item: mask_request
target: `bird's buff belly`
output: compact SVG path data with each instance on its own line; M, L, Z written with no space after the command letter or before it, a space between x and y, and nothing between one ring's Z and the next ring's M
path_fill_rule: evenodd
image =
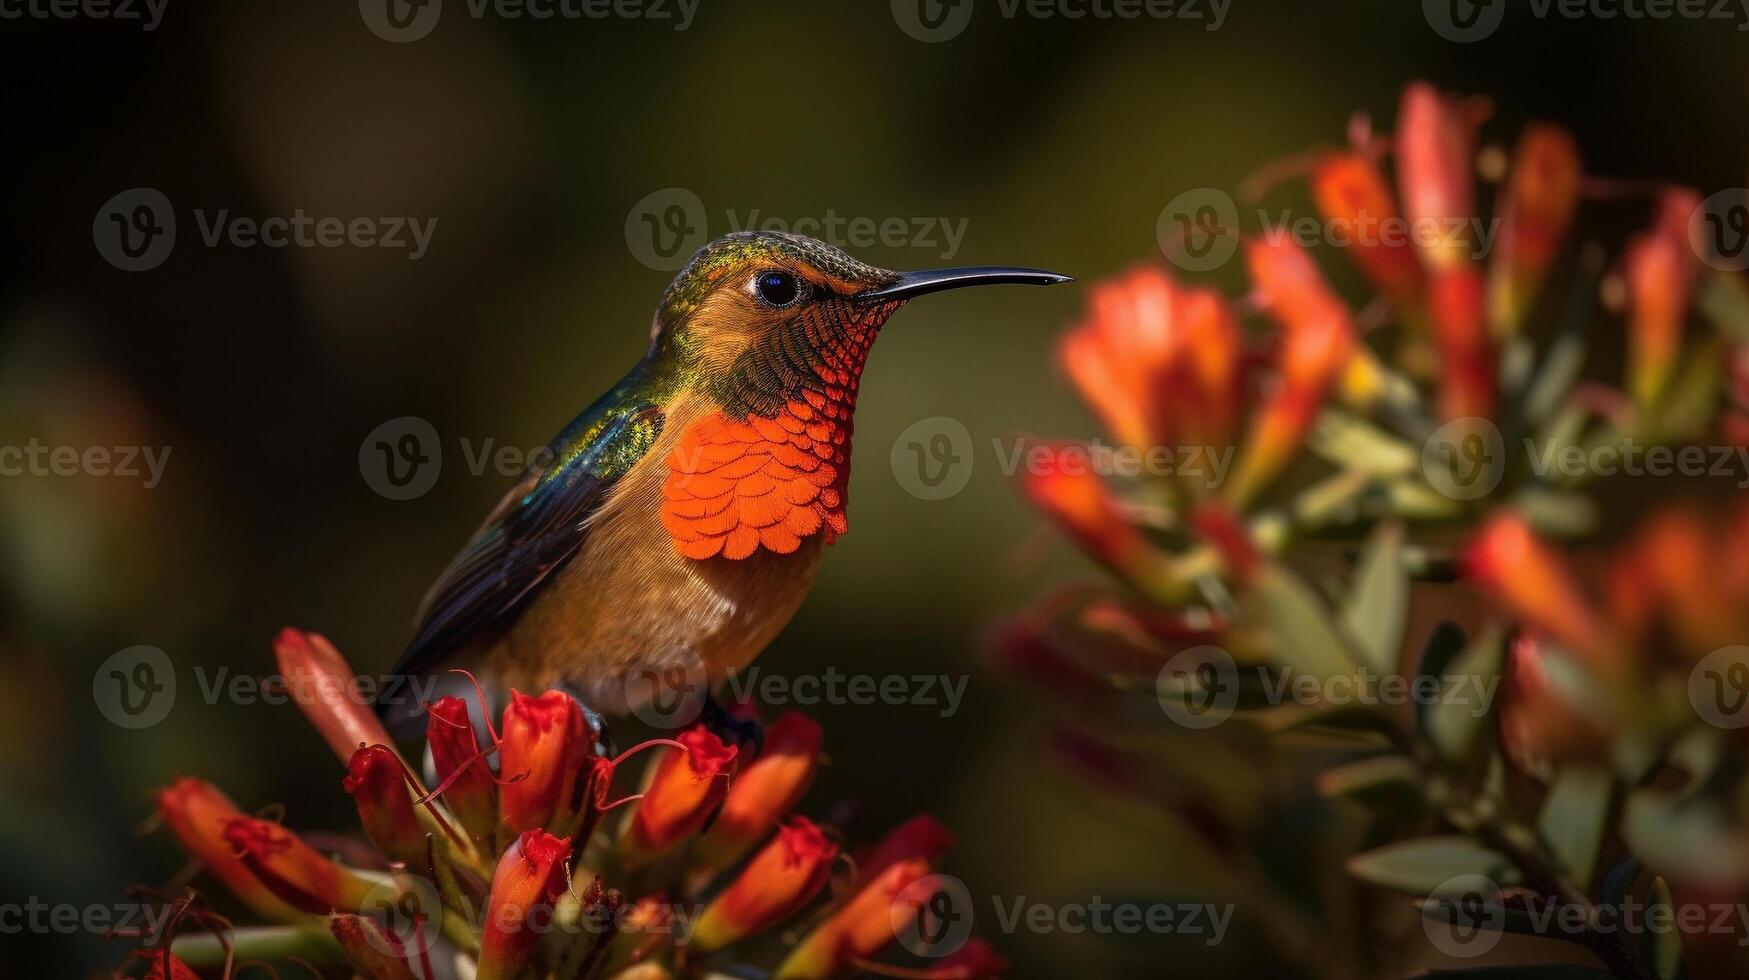
M529 690L564 684L598 710L617 715L635 710L652 695L653 684L706 682L713 687L757 656L793 617L811 586L823 546L822 536L806 538L793 554L777 554L761 550L744 559L713 558L698 560L681 556L663 529L653 507L611 508L601 516L581 551L549 577L523 614L491 644L486 658L492 675L509 685ZM621 499L654 501L653 495Z

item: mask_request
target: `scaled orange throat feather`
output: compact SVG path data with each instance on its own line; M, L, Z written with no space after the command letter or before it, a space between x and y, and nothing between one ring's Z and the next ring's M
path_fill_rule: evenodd
M781 400L771 400L764 412L750 404L741 418L733 409L713 412L688 427L667 457L660 519L680 554L693 559L745 559L761 548L777 554L793 554L807 537L820 532L828 544L848 529L846 514L853 411L861 372L879 328L899 304L879 306L849 324L832 324L826 317L796 324L800 337L784 337L751 354L749 368L763 375L779 374L792 382Z

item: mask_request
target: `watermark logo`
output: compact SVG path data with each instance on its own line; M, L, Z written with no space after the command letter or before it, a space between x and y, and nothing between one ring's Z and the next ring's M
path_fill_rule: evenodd
M210 211L196 207L192 213L204 247L267 248L378 248L408 252L408 261L418 261L427 253L438 218L309 216L299 207L291 215L260 218L232 214L229 209ZM120 270L139 273L159 266L169 255L177 240L177 216L167 196L154 188L142 187L118 193L99 208L93 222L93 241L100 256Z
M173 446L93 446L48 445L33 437L25 444L0 446L0 477L36 476L41 477L65 477L84 476L140 479L145 490L153 489L162 481Z
M897 483L915 498L931 501L948 499L960 493L970 481L974 466L972 437L966 426L957 419L946 416L934 416L911 423L895 440L889 455L890 468Z
M1739 729L1749 724L1749 664L1749 646L1733 645L1714 650L1695 665L1690 674L1687 687L1690 702L1697 715L1713 726L1726 729Z
M169 256L176 239L176 216L169 200L162 192L150 187L137 187L117 193L99 209L93 223L93 239L99 254L114 267L129 272L145 271L157 267Z
M1442 37L1453 42L1466 43L1482 40L1492 35L1504 20L1506 0L1423 0L1423 12L1430 26Z
M638 201L628 213L624 227L626 243L634 258L647 267L661 271L678 271L692 255L709 240L708 220L704 204L697 194L687 188L671 187L654 191Z
M442 0L359 0L360 16L371 32L384 40L394 43L407 43L424 38L434 29L442 14Z
M442 447L435 428L428 420L414 416L404 416L386 421L368 433L360 446L358 456L359 469L367 486L389 500L408 500L423 496L435 485L442 468Z
M1738 187L1719 191L1704 200L1691 216L1688 228L1690 243L1703 262L1716 269L1728 272L1739 272L1749 268L1749 188Z
M368 943L384 955L403 960L429 953L438 934L445 910L435 884L422 876L403 873L384 878L367 891L360 905L360 912L375 919L378 927L363 930Z
M1239 696L1238 669L1229 652L1217 646L1203 645L1180 651L1165 663L1156 678L1156 695L1161 708L1172 721L1188 729L1199 730L1211 728L1228 720L1234 712Z
M1436 949L1455 958L1471 958L1487 954L1499 943L1503 934L1506 912L1501 902L1499 884L1482 874L1464 874L1447 879L1436 888L1432 896L1422 907L1422 925L1427 938Z
M1020 19L1077 21L1084 20L1172 20L1205 22L1203 30L1214 31L1223 27L1232 0L994 0L998 16L1009 21ZM972 16L973 0L892 0L891 7L895 22L907 36L926 43L937 43L957 37L965 30Z
M1454 500L1475 500L1492 493L1503 479L1506 467L1506 456L1502 433L1489 419L1478 417L1464 417L1447 422L1434 431L1422 445L1421 464L1424 477L1436 491Z
M963 881L951 875L931 874L917 879L898 892L890 907L890 919L894 935L902 946L917 956L928 958L946 957L963 948L973 932L975 912L972 896Z
M1233 257L1239 245L1239 218L1236 204L1231 196L1216 188L1202 187L1183 192L1172 199L1159 214L1156 226L1156 240L1163 254L1177 266L1187 271L1200 272L1219 268Z
M768 214L756 208L743 211L726 207L722 213L722 232L771 231L806 235L843 249L859 250L877 247L924 250L940 260L950 260L960 252L970 219L939 216L847 216L830 207L818 216L787 217ZM640 199L628 212L624 227L627 248L641 264L658 271L673 272L682 268L694 253L712 238L709 211L697 194L686 188L672 187L655 191Z
M694 20L700 0L465 0L465 15L477 21L490 17L502 20L566 21L620 19L632 20L671 21L676 32L686 31ZM442 0L359 0L360 17L373 34L392 43L406 43L422 39L434 29L442 11Z
M625 706L633 716L656 730L672 730L688 727L700 718L710 694L711 687L705 663L695 654L687 651L675 656L651 658L649 662L626 671L621 678Z
M904 33L916 40L926 43L938 43L958 37L969 25L973 11L973 0L891 0L891 10L895 22Z
M119 727L136 730L155 726L168 716L176 701L176 677L170 658L162 649L146 645L138 645L115 652L100 664L93 676L92 687L94 701L103 717Z
M1738 31L1749 30L1749 6L1741 0L1529 0L1516 6L1519 12L1528 11L1533 19L1657 21L1683 20L1700 21L1709 20L1735 22ZM1492 35L1504 21L1508 0L1423 0L1423 14L1435 32L1452 42L1467 43L1482 40Z

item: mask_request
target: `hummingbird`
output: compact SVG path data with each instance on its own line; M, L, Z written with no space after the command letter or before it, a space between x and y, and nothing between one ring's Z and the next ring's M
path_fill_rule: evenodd
M1071 277L1029 268L972 267L898 273L867 264L826 243L800 235L758 230L731 234L702 247L668 286L654 315L647 352L625 376L559 432L429 590L394 674L432 679L457 667L478 673L493 688L565 689L590 709L591 720L633 712L682 685L702 686L703 709L726 718L709 692L756 657L791 620L811 588L825 547L846 531L853 416L864 364L883 324L910 299L938 291L989 284L1057 284Z

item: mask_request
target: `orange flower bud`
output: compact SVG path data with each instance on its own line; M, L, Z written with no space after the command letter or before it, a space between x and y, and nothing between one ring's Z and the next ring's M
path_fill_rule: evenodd
M428 864L427 843L415 812L406 772L398 756L383 745L361 747L353 756L349 764L349 775L342 780L343 789L354 797L361 823L370 839L389 860L413 869L423 868Z
M1326 153L1315 162L1309 179L1314 201L1327 222L1348 229L1351 253L1359 267L1403 316L1417 318L1423 305L1423 270L1407 236L1384 235L1385 231L1403 224L1394 196L1376 161L1361 152Z
M738 750L700 725L680 734L677 739L684 747L684 751L669 750L664 752L628 826L625 840L633 855L646 860L668 850L699 829L726 797L730 775L734 772Z
M1564 559L1539 539L1521 517L1504 512L1490 519L1478 532L1466 550L1465 565L1469 573L1484 590L1506 604L1519 618L1543 631L1572 650L1595 660L1609 656L1610 641L1607 629L1578 584Z
M1690 511L1669 509L1655 517L1641 533L1636 559L1651 587L1651 599L1664 613L1673 632L1696 658L1718 648L1742 642L1744 632L1741 617L1742 597L1728 593L1730 559L1713 548L1719 532Z
M739 859L791 810L809 787L817 770L823 735L819 724L800 712L788 711L765 729L763 750L751 763L739 768L728 791L722 808L701 842L706 867L723 868Z
M167 945L163 949L139 951L135 955L148 961L150 967L142 980L200 980L199 976L185 963L170 953Z
M1416 82L1406 87L1402 95L1395 141L1401 197L1411 226L1443 229L1457 227L1454 222L1467 222L1475 215L1472 170L1476 122L1465 103L1443 94L1429 84ZM1462 236L1440 235L1417 236L1426 267L1435 271L1471 262L1470 245Z
M1659 200L1653 228L1629 240L1623 259L1628 297L1628 387L1637 404L1643 409L1653 406L1663 394L1675 367L1699 266L1698 258L1690 247L1687 230L1690 217L1700 204L1698 196L1684 188L1666 191Z
M1329 289L1307 253L1288 237L1273 240L1259 239L1248 242L1247 257L1255 289L1282 328L1282 344L1277 363L1278 379L1253 417L1249 435L1226 490L1227 502L1240 509L1274 477L1298 451L1334 380L1348 364L1355 350L1355 330L1348 309Z
M1564 699L1551 681L1544 663L1546 655L1540 639L1529 633L1517 636L1510 645L1498 721L1501 744L1508 757L1521 771L1547 779L1555 762L1595 761L1607 754L1608 734L1597 724Z
M1165 559L1124 516L1103 480L1093 472L1091 454L1082 447L1069 444L1050 444L1047 456L1027 467L1020 486L1031 501L1073 538L1088 555L1127 579L1137 582L1146 581Z
M178 839L182 847L233 894L258 913L271 920L289 922L300 918L299 912L276 897L248 869L223 834L230 821L245 817L223 793L211 784L197 778L182 777L156 793L157 814Z
M893 926L893 904L909 885L931 873L929 865L922 860L905 860L889 866L877 876L863 879L868 882L856 895L799 943L773 974L775 980L815 980L845 972L857 961L871 957L896 938Z
M593 739L578 702L562 691L550 690L536 698L511 690L511 702L503 714L500 750L500 775L508 781L500 789L500 816L502 825L513 834L536 829L566 830L576 815L577 785L587 749Z
M407 961L416 952L407 949L401 939L372 919L357 915L339 914L330 917L329 924L330 931L360 976L374 980L417 980L417 976ZM432 976L428 963L421 962L421 974ZM424 955L421 951L417 953L423 962ZM425 927L436 929L435 925Z
M224 828L224 838L249 871L281 900L296 908L313 914L324 915L334 912L358 912L372 889L371 884L324 856L300 838L275 823L251 817L239 817L229 821Z
M1090 295L1090 310L1083 322L1064 336L1058 357L1076 387L1110 432L1129 445L1144 449L1169 442L1164 406L1182 340L1172 318L1176 287L1162 270L1146 266L1095 286Z
M483 928L477 976L478 980L510 980L522 970L543 933L549 929L557 900L567 889L567 863L571 854L571 839L559 838L536 828L523 832L501 858L492 881Z
M838 850L812 822L799 816L786 824L722 894L709 904L698 923L690 946L704 953L735 943L781 922L814 898L826 883Z
M1519 138L1510 175L1503 190L1499 209L1500 221L1488 278L1488 312L1494 336L1515 336L1532 307L1546 275L1565 238L1577 206L1583 176L1578 146L1567 129L1544 123L1526 125Z
M437 785L442 787L442 799L471 838L483 846L492 843L498 813L497 788L470 720L466 703L459 697L442 697L428 707L427 742L431 750Z
M937 966L922 971L921 976L930 980L986 980L999 977L1009 969L1010 963L1001 956L982 938L973 936L960 949L942 958Z
M1190 289L1178 296L1174 315L1182 325L1188 357L1184 374L1188 374L1178 415L1183 432L1178 436L1188 444L1219 450L1231 446L1241 402L1243 343L1239 324L1228 302L1217 292L1206 289ZM1171 391L1157 397L1170 399Z
M362 744L392 745L392 740L375 714L369 699L359 690L356 677L346 660L330 642L319 634L287 628L281 631L274 643L278 668L289 695L345 764Z
M893 865L905 860L919 860L934 864L953 845L953 837L946 827L930 814L919 814L890 831L886 837L857 860L858 872L860 880L872 880Z
M1439 405L1441 417L1448 420L1490 416L1495 402L1497 365L1491 339L1484 320L1484 286L1481 273L1474 264L1463 264L1433 271L1430 286L1430 302L1435 339L1440 357Z

